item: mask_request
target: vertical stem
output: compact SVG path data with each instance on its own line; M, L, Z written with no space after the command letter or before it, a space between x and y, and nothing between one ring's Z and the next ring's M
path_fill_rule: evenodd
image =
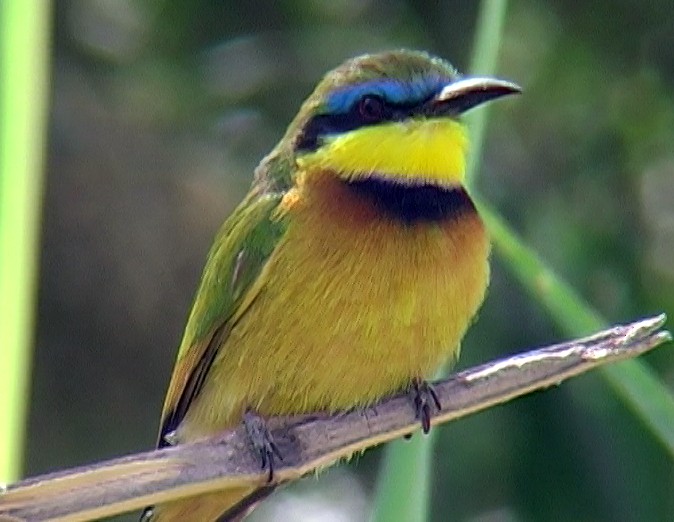
M473 52L470 67L470 74L494 74L496 68L501 39L505 22L507 7L507 0L483 0L477 22L476 35L473 46ZM466 174L466 178L470 184L479 171L482 155L482 150L488 114L490 103L469 113L463 118L470 130L471 153L469 156Z
M383 522L393 520L426 521L430 511L430 485L433 468L432 457L437 430L433 429L427 438L418 434L406 446L404 442L389 445L386 450L378 480L378 485L371 522ZM471 73L489 74L494 72L507 9L507 0L483 0L480 7L471 63ZM468 121L472 145L467 174L468 181L479 164L487 115L485 108L474 111L473 118Z
M428 438L417 431L410 441L399 440L391 442L385 448L378 481L376 495L377 500L371 520L382 521L393 521L426 522L429 518L430 509L431 461L433 445L429 443Z
M28 379L34 319L35 291L45 137L46 108L48 92L48 57L50 2L46 0L6 0L0 3L0 333L0 367L3 373L0 382L0 481L16 480L21 472L28 393Z

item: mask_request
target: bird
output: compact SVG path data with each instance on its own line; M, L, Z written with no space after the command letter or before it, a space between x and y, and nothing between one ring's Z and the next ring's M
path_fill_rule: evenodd
M181 444L270 417L311 412L335 412L368 406L395 392L411 389L424 432L429 428L433 407L441 407L427 381L439 367L458 358L462 339L482 303L488 288L490 244L487 232L467 189L465 177L469 139L460 115L485 102L521 92L517 84L492 77L464 77L448 62L425 52L403 49L355 56L326 74L301 106L281 140L256 168L250 191L220 228L211 247L183 336L162 411L158 447ZM274 487L232 489L169 502L146 509L142 519L153 522L239 520ZM262 441L262 458L271 471L276 451L273 441Z

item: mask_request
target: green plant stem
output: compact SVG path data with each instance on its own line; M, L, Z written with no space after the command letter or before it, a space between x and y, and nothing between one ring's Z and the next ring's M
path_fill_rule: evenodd
M406 445L402 443L388 445L385 451L374 502L372 522L413 521L425 521L430 511L430 482L432 475L432 456L437 430L431 430L429 436L417 438ZM480 7L471 63L471 73L492 74L495 68L507 10L507 0L482 0ZM479 165L489 105L475 111L467 121L472 143L471 153L467 173L467 181L471 179ZM438 376L446 373L442 370Z
M384 456L377 485L376 498L382 500L375 503L372 520L379 520L421 522L427 522L430 506L431 466L431 458L434 446L429 440L434 430L427 436L417 432L409 441L401 440L390 442L384 449Z
M50 15L50 3L46 0L0 1L0 301L2 305L0 316L0 331L3 335L0 350L0 467L0 481L11 481L17 479L21 473L32 337L40 211L47 94L48 34Z
M487 75L494 74L496 70L499 49L505 23L507 4L507 0L483 0L478 16L476 34L470 66L470 74L475 75L483 74ZM469 128L471 141L471 153L468 159L466 174L466 182L470 185L479 169L481 162L483 145L490 105L486 105L479 110L468 112L463 119Z

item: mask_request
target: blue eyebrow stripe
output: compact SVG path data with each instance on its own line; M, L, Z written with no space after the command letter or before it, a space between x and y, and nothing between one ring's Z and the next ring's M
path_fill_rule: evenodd
M419 102L437 93L452 80L451 79L439 76L426 76L414 78L408 81L403 81L389 78L369 81L342 88L330 94L327 100L327 112L335 114L348 112L359 99L366 95L378 95L390 103L399 104L406 104Z

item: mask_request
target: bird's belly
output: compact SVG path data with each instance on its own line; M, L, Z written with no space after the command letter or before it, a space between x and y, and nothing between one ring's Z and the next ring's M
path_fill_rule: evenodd
M324 203L320 217L303 208L297 209L284 239L265 267L266 282L246 312L240 317L210 371L211 377L187 417L209 417L208 426L215 428L238 422L244 409L250 407L262 414L286 414L322 410L334 411L369 404L386 395L404 389L413 378L429 376L441 363L458 355L460 341L484 297L488 279L489 244L482 223L474 210L440 223L403 224L387 218L366 219L353 213L338 220ZM208 411L200 412L202 404L208 404Z

